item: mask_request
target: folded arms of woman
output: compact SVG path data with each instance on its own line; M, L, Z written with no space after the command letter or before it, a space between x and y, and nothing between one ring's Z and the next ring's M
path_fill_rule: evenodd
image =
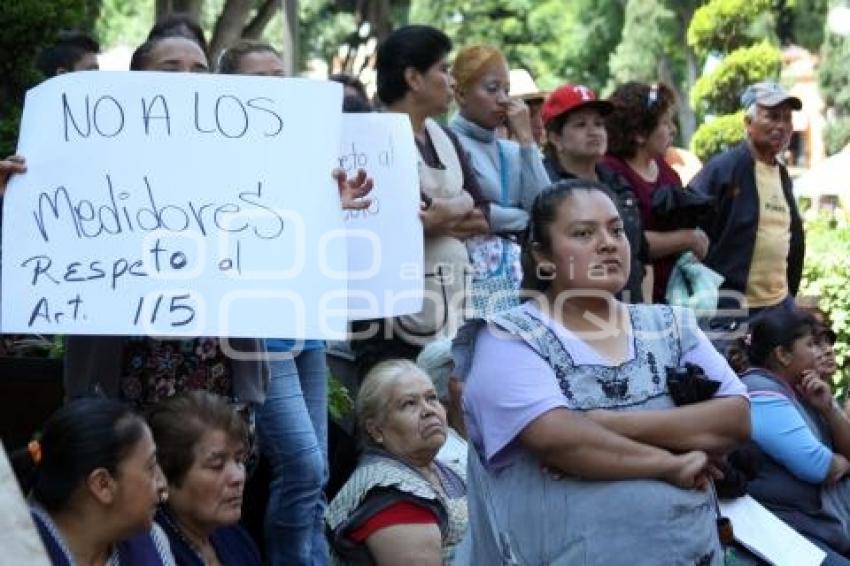
M615 480L645 478L659 479L687 489L703 487L708 479L709 468L706 454L697 450L679 455L628 438L599 425L583 415L564 408L556 408L541 415L530 423L519 435L520 442L529 450L537 455L546 467L590 480Z
M625 412L601 410L591 411L587 417L605 428L639 442L674 451L700 450L712 453L723 453L747 441L750 435L749 403L746 398L739 395L708 400L703 402L669 409Z

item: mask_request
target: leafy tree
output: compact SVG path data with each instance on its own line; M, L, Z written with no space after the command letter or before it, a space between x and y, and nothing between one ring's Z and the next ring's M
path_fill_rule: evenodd
M825 30L826 37L822 49L822 58L818 73L819 86L829 109L829 113L833 118L828 124L826 133L827 149L830 154L840 150L850 142L850 69L847 64L850 59L850 37L843 37Z
M691 103L705 121L699 128L691 141L691 148L702 161L744 138L743 120L732 113L739 107L738 98L745 85L779 76L781 65L779 51L764 39L755 45L756 37L768 36L773 28L772 0L712 0L695 12L687 33L687 42L703 59L710 55L723 58L716 68L696 82L690 93Z
M616 84L632 80L651 82L659 79L659 66L665 56L672 39L676 37L677 24L675 15L662 0L630 0L627 5L625 13L625 21L621 41L610 58L611 79Z
M812 51L818 51L824 40L824 27L828 9L829 0L776 0L778 14L777 31L780 41L783 45L792 44L798 45Z
M846 285L850 277L850 258L845 254L835 253L836 249L848 249L850 245L850 228L833 228L828 221L822 219L806 224L806 254L800 295L818 297L820 307L830 315L837 338L835 346L836 359L839 369L833 380L836 395L846 398L850 389L850 286Z
M300 52L301 56L300 67L303 68L309 58L319 58L330 64L339 51L341 45L348 45L348 53L354 53L358 45L367 39L359 36L356 15L351 12L342 11L332 0L315 0L302 3L300 11L300 28L301 36L305 41ZM342 66L348 71L358 75L361 69L354 69L355 62L353 57L347 57Z
M691 151L703 160L711 156L729 149L742 140L743 134L744 112L740 111L733 114L728 114L714 118L702 124L691 139Z
M529 70L541 88L550 89L564 82L584 84L598 91L603 90L609 79L609 56L620 41L624 18L624 0L516 0L411 0L410 22L433 25L445 31L458 47L479 43L488 43L501 47L512 67L522 67Z
M740 48L729 54L716 69L697 80L690 93L691 104L700 113L726 114L735 112L740 106L739 95L748 85L761 80L765 77L778 76L781 69L780 52L766 41L752 46Z
M704 57L712 52L729 53L752 42L752 27L761 14L768 12L771 7L771 0L712 0L695 12L687 32L687 42L700 56Z
M553 65L557 76L565 81L587 85L598 92L604 89L610 78L610 54L614 52L621 39L625 16L624 3L620 0L573 0L562 5L562 13L560 17L564 19L568 41L564 43L564 50L560 55L560 63Z
M96 27L96 34L102 46L106 48L121 44L132 46L140 45L146 37L154 21L154 0L104 0Z
M661 80L673 87L679 98L679 132L684 143L689 140L695 128L695 116L685 95L697 77L697 59L695 53L685 44L685 31L697 7L701 4L702 0L629 0L625 10L625 22L620 42L610 59L611 75L608 88L613 89L617 84L630 80L649 82Z
M60 30L67 29L92 30L100 7L100 0L43 0L39 2L4 2L0 15L0 65L0 75L4 76L0 84L0 157L12 153L16 144L21 108L26 90L38 83L41 78L34 66L35 59L42 48L52 42Z

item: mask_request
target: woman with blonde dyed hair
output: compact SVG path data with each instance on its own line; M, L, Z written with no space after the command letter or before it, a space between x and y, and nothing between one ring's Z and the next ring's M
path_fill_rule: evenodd
M356 403L356 414L364 449L355 472L329 506L326 518L330 530L335 558L345 564L395 564L408 563L440 565L451 558L466 529L467 519L465 478L462 470L438 461L434 458L445 442L447 433L446 416L430 378L412 362L405 360L390 360L378 364L369 372L360 388Z
M466 239L466 243L473 266L473 304L479 314L512 305L521 280L519 244L528 223L528 211L538 193L550 183L533 135L528 107L522 100L509 98L510 84L508 64L500 50L492 46L476 45L460 50L451 69L456 82L455 96L460 112L450 121L450 128L456 133L463 148L467 152L483 196L490 204L490 233ZM516 141L497 138L497 128L506 126Z

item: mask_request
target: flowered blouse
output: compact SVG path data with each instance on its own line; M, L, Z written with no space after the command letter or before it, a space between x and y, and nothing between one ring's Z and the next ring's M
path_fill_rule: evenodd
M161 340L149 337L131 337L126 342L123 355L120 388L121 398L139 407L151 405L183 391L192 390L204 390L231 399L233 398L232 375L230 361L223 353L218 339L206 337L184 340Z

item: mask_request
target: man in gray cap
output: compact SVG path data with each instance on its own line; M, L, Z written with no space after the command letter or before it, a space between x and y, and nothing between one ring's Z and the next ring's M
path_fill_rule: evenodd
M792 183L785 166L777 157L788 147L793 132L791 111L802 109L801 101L774 82L762 82L749 86L740 97L745 113L746 139L739 145L712 158L691 182L691 187L715 197L716 213L713 225L706 230L712 243L704 263L725 278L721 288L720 309L742 309L738 314L722 316L711 322L712 330L736 330L740 323L765 308L781 305L791 306L801 279L804 250L802 222L792 193Z

